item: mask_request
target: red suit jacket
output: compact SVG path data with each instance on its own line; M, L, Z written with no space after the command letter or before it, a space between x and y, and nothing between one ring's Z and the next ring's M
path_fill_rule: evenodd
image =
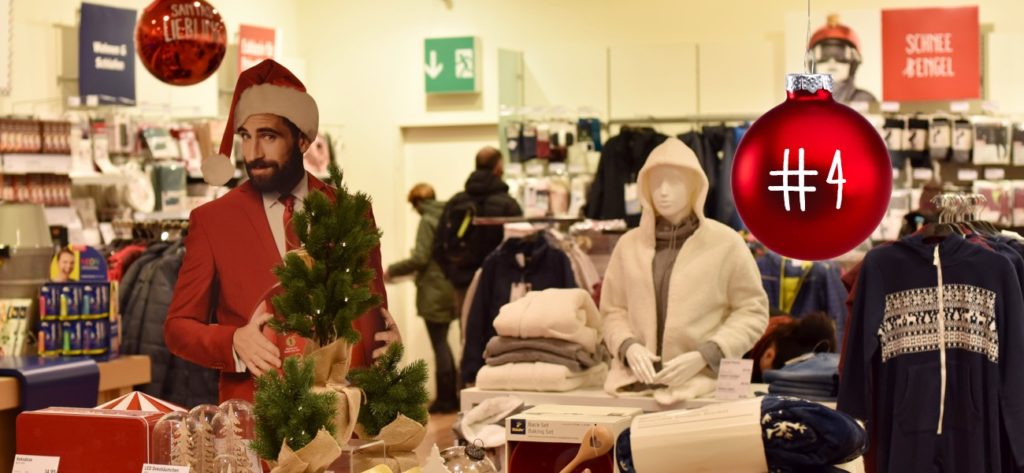
M165 342L170 352L188 361L207 367L221 370L219 389L220 401L239 398L253 403L254 385L252 373L236 373L232 347L234 330L246 324L263 296L278 280L271 270L282 261L267 219L262 194L247 182L222 197L197 208L191 213L189 231L185 241L186 251L165 323ZM380 343L373 341L374 333L384 330L384 320L379 308L367 312L354 323L362 338L353 350L352 366L367 366L372 358L372 349ZM385 308L387 299L382 276L380 249L376 247L371 254L369 265L378 273L370 289L380 296ZM310 191L319 190L334 198L333 188L308 174ZM217 324L208 323L212 309L215 313ZM373 220L372 209L367 218Z

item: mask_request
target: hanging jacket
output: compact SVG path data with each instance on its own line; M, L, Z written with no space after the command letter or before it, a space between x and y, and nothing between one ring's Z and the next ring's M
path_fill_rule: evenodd
M765 330L768 320L768 303L754 260L740 235L725 225L706 218L703 213L708 183L695 154L678 139L669 139L652 153L640 174L638 183L643 211L640 226L621 237L613 251L602 287L600 310L604 319L603 331L607 347L615 357L605 387L606 392L617 395L618 389L638 381L620 356L620 346L630 338L638 339L652 353L657 350L655 293L652 268L656 245L655 228L656 213L651 202L648 186L649 170L656 166L671 166L681 169L689 178L690 202L701 223L681 248L672 269L662 354L662 360L670 360L707 342L716 343L726 358L738 358L753 347ZM669 397L683 396L695 386L714 388L714 372L706 368L689 382L665 391Z
M934 245L918 234L868 252L856 283L852 318L856 322L847 335L837 409L866 421L872 433L875 468L881 472L924 471L977 472L1001 472L1024 468L1024 377L1019 375L1024 367L1024 309L1018 276L1008 258L954 234Z
M128 312L129 300L132 294L134 285L143 268L151 261L159 257L162 253L169 245L163 242L150 244L143 254L139 256L123 275L119 289L119 306L123 314Z
M539 291L551 288L576 288L575 281L569 259L563 252L553 247L540 234L529 237L509 239L485 260L466 326L465 344L461 364L462 378L467 383L473 383L479 370L484 364L483 354L488 341L497 334L493 324L502 306L511 300L513 284L523 284L523 291ZM519 257L525 264L520 264Z
M455 319L454 289L442 271L440 266L432 257L434 239L439 219L443 211L444 203L433 200L426 200L419 203L422 213L418 227L415 246L410 257L389 266L387 271L391 277L398 277L415 273L416 297L416 305L418 314L429 322L447 323Z
M823 311L835 322L836 332L836 340L841 344L846 329L847 309L845 304L848 294L838 266L829 262L815 262L805 271L790 264L791 260L785 260L778 253L770 252L756 259L763 286L769 299L770 307L798 318L812 312ZM782 306L781 295L782 282L779 277L783 275L787 278L799 276L798 290L788 311ZM782 272L783 260L787 262L785 273ZM839 351L839 347L831 347L832 351Z
M200 367L170 354L164 342L163 326L173 294L173 290L184 255L184 244L179 242L169 246L158 256L142 267L130 298L128 310L125 314L125 353L148 355L151 361L151 382L140 387L140 391L185 407L206 403L216 403L218 399L218 373L214 370Z
M640 215L627 216L625 204L625 185L634 182L652 150L666 140L668 136L649 130L624 128L617 136L610 138L604 145L595 177L588 196L585 214L587 218L600 220L625 219L630 227L638 226Z

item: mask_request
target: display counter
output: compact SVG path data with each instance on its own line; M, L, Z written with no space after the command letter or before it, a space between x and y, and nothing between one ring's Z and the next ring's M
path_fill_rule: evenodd
M114 360L96 363L99 370L99 386L97 394L96 404L108 401L132 391L133 386L148 383L151 377L150 358L142 355L120 357ZM21 404L21 394L18 380L13 377L0 377L0 471L11 471L15 452L15 430L16 420Z

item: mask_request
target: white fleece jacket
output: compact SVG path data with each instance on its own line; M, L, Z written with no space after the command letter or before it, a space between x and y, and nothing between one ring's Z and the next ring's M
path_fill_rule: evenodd
M649 173L654 166L671 166L683 169L690 180L691 204L701 223L681 248L672 270L662 354L665 361L698 348L703 342L714 341L727 359L741 357L764 333L768 320L768 303L754 259L740 236L732 229L702 215L709 183L693 151L676 138L670 138L652 152L638 176L638 191L642 204L642 215L639 227L628 232L619 240L612 254L603 284L600 308L604 321L602 330L607 347L615 357L604 388L609 394L618 395L617 389L638 381L619 357L620 345L629 338L636 338L652 352L656 350L656 304L652 268L655 251L655 210L650 200ZM704 394L715 385L708 380L715 375L707 367L692 381L657 394L658 401L673 402Z
M548 290L528 292L522 299L503 305L493 323L496 333L501 336L519 338L552 338L577 343L592 353L596 353L600 338L601 316L589 293L581 289L546 289Z

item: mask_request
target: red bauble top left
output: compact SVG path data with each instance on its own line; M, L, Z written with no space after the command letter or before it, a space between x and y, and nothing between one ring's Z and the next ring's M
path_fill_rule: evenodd
M142 63L148 71L163 82L174 85L191 85L201 82L216 72L222 61L226 51L226 29L219 10L204 0L156 0L146 8L138 22L136 30L136 49Z

